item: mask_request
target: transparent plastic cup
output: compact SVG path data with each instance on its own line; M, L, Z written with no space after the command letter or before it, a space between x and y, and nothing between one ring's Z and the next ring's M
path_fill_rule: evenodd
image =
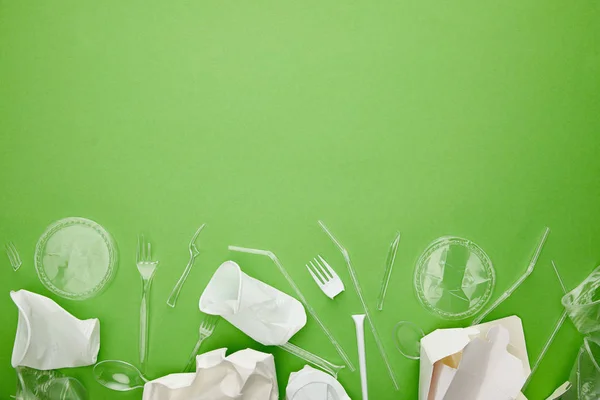
M583 334L600 331L600 265L579 285L574 289L565 295L562 299L562 303L566 310L570 318L578 330Z
M586 337L574 365L570 378L571 387L565 394L560 397L561 400L600 400L600 339L590 337Z
M54 370L44 371L26 367L17 367L17 391L15 397L18 400L88 400L88 395L86 390L79 380L72 377L65 376L58 371Z

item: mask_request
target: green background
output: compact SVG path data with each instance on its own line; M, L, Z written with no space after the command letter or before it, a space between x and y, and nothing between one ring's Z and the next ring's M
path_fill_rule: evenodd
M374 310L388 247L397 229L403 233L384 311L374 314L402 388L395 393L371 335L366 333L369 386L372 399L416 399L419 363L403 358L395 349L391 330L400 319L414 321L426 331L470 323L443 321L423 310L411 287L415 261L431 240L444 235L464 236L478 243L492 258L497 272L496 298L523 272L546 225L553 229L534 275L487 320L517 313L523 319L530 357L534 361L561 312L561 290L549 263L554 259L571 289L599 263L600 221L600 4L597 0L417 1L328 1L0 0L0 243L14 240L25 263L15 274L3 254L0 260L0 399L15 393L15 375L9 363L18 316L8 291L23 288L49 296L79 318L99 317L103 331L99 359L123 359L138 364L138 318L141 283L135 264L135 240L140 231L149 237L161 262L152 287L149 377L158 377L182 369L195 342L200 319L197 300L214 270L226 259L238 261L245 272L290 293L289 286L268 259L227 252L230 244L274 250L349 354L357 361L354 328L350 315L362 312L339 253L316 224L322 218L351 252L366 297ZM32 260L36 241L50 222L68 216L85 216L105 226L119 244L120 264L114 281L102 295L81 303L54 297L37 279ZM582 339L568 320L525 394L531 399L543 399L567 378ZM281 392L291 372L301 369L303 362L281 351L260 346L224 321L203 349L229 348L230 352L249 347L274 353ZM332 302L321 293L303 266L318 253L326 256L350 289ZM187 262L187 241L202 222L209 224L201 237L201 253L174 310L165 301ZM337 363L341 359L311 319L291 341ZM65 371L85 382L92 399L141 399L141 390L118 395L94 383L89 367ZM342 372L339 379L354 399L360 398L359 373Z

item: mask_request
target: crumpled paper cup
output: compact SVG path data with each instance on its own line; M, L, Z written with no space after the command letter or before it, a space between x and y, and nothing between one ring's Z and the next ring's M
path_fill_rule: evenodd
M52 300L44 296L24 290L9 293L18 310L18 322L11 362L13 367L24 366L41 370L46 370L85 366L95 364L100 345L100 325L98 319L79 320L66 311Z
M307 318L303 305L296 299L266 284L243 273L238 265L232 261L227 261L218 268L200 298L199 307L202 312L213 315L219 315L241 330L253 339L264 345L283 345L306 324Z
M196 361L197 368L196 373L186 373L172 374L146 383L144 387L143 400L278 400L278 388L273 355L248 349L226 356L226 349L222 348L197 356Z

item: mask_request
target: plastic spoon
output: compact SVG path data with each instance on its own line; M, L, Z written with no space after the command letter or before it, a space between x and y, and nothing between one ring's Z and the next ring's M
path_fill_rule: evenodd
M149 381L136 367L129 363L118 360L105 360L96 364L93 369L93 373L95 378L98 383L110 389L117 391L128 391L140 388L143 388L144 384Z

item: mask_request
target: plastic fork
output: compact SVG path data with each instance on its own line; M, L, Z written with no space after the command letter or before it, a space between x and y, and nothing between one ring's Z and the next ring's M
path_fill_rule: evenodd
M212 335L217 324L219 320L219 316L209 315L201 322L199 329L199 338L189 358L186 366L183 372L190 372L195 365L196 357L204 340L205 340Z
M139 344L140 356L140 363L142 372L146 372L146 365L148 357L148 327L149 305L149 296L152 280L159 261L152 261L152 257L151 244L145 241L144 234L138 237L138 242L136 258L136 265L142 279L142 296L140 310L140 340Z
M195 243L200 233L206 225L202 224L197 230L190 241L188 247L190 257L187 265L175 286L174 287L167 301L167 303L169 306L174 308L175 306L181 290L189 274L194 263L195 259L199 254L199 251Z
M22 263L18 252L13 242L7 242L9 243L5 244L5 249L13 270L16 271L21 267Z
M326 296L327 296L331 299L346 289L343 283L337 274L329 264L318 254L318 260L316 257L306 265L306 267L316 283Z

